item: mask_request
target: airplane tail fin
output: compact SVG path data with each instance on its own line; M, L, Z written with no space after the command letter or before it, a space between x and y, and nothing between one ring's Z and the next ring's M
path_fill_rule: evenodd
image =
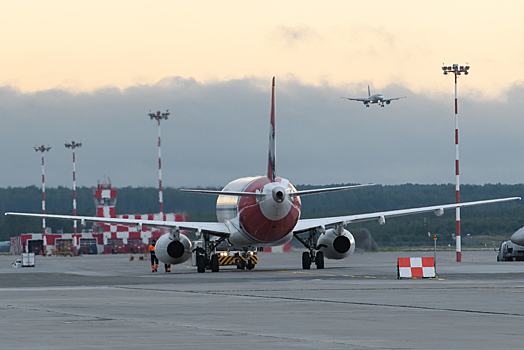
M275 181L276 177L275 161L276 155L275 129L275 77L273 77L272 82L271 106L270 111L270 124L269 143L268 162L268 166L267 177L273 182Z
M370 97L370 88L368 84L368 97Z

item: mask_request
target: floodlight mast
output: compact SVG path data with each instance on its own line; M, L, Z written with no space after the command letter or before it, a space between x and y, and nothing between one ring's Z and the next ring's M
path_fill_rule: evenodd
M443 74L446 75L449 73L453 73L455 78L455 141L456 157L455 162L456 184L456 204L460 203L460 193L459 170L459 139L458 116L458 107L457 86L457 82L458 76L463 73L468 76L470 67L468 65L464 66L459 66L458 64L454 64L451 66L442 66ZM461 245L460 222L460 208L456 208L456 262L461 262Z
M150 110L149 116L151 120L156 120L158 124L158 154L159 176L159 210L161 219L164 220L163 209L162 181L161 162L161 137L160 122L162 119L167 120L169 115L169 110L166 110L166 112L162 112L158 111L154 113Z
M44 160L44 152L48 152L51 148L50 146L46 147L44 145L38 146L34 145L34 150L37 152L41 152L42 156L42 162L41 160L42 168L42 213L45 214L45 181ZM42 227L43 231L42 235L43 247L43 254L46 255L46 241L45 237L46 229L46 221L44 217L42 220Z
M82 146L82 142L78 143L74 141L69 142L71 143L67 142L64 144L66 148L72 149L73 153L73 215L75 216L77 215L76 200L76 175L75 154L75 149ZM73 223L74 225L74 237L76 237L77 231L77 222L75 219Z

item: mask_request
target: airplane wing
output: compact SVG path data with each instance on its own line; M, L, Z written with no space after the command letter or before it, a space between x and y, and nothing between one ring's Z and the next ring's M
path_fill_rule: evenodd
M520 197L512 197L507 198L468 202L454 204L440 205L407 209L404 209L389 211L335 217L331 217L299 220L293 231L297 233L309 230L309 229L336 225L341 224L344 226L351 223L361 222L365 221L378 220L380 224L384 224L386 218L402 216L427 212L433 212L438 216L443 215L446 209L451 209L472 206L516 200L520 200Z
M206 231L213 235L221 237L229 236L230 232L226 224L225 223L205 222L194 222L172 221L144 220L133 219L113 218L96 217L86 216L74 216L64 215L44 214L24 213L6 212L5 215L32 217L53 219L72 220L76 220L81 221L83 226L87 222L98 222L108 224L115 224L135 226L140 230L142 226L150 227L171 228L178 228L179 230L196 231Z
M388 102L392 101L393 100L398 100L403 98L407 98L407 96L403 96L405 97L398 97L394 98L384 99L382 101L387 103Z
M341 97L341 98L350 100L355 101L360 101L362 102L366 100L366 98L353 98Z

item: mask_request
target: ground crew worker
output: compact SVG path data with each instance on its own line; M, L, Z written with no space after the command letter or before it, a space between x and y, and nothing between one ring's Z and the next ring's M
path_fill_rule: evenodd
M149 246L149 248L151 259L151 263L152 273L157 272L158 266L158 259L156 256L155 249L156 241L154 238Z
M151 244L149 247L149 249L151 257L151 263L152 273L157 272L159 260L158 259L156 256L155 250L156 240L153 239ZM166 274L171 272L169 264L164 264Z

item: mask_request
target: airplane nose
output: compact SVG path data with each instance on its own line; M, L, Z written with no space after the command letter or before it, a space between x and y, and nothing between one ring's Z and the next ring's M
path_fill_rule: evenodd
M510 239L514 244L523 245L524 247L524 227L522 227L513 234Z

